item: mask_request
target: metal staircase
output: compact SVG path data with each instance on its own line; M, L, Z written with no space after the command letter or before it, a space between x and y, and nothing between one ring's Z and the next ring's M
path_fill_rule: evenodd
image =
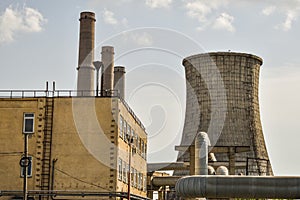
M53 119L54 99L54 97L48 97L50 96L46 97L45 114L44 136L43 145L43 152L42 165L41 184L41 190L44 190L49 191L50 187L50 183L51 171L50 173L51 167L51 155L52 139ZM49 197L44 197L45 200Z

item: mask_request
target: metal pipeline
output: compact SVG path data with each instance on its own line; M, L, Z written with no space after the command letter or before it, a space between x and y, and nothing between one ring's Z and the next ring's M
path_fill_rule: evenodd
M152 185L155 186L175 186L176 182L182 177L180 176L156 176L158 177L153 177L152 180Z
M261 198L298 199L300 198L300 177L276 176L203 176L190 176L184 177L178 180L175 187L176 192L180 197L187 198L203 198L201 197L210 198Z

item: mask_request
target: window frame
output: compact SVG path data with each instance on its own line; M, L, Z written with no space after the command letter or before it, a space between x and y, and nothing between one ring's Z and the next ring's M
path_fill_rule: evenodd
M33 113L25 112L27 113L23 113L23 134L32 134L34 133L35 123L35 114ZM32 131L29 131L25 129L27 128L26 125L27 120L32 120ZM25 116L27 115L33 115L31 116Z

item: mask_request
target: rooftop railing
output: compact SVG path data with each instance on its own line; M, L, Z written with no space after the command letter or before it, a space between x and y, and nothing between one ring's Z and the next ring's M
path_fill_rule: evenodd
M92 90L52 90L54 91L46 90L0 90L0 99L3 98L33 98L46 97L44 98L51 97L72 97L76 98L85 97L90 97L99 98L112 97L119 98L127 110L132 116L134 119L140 126L144 130L146 130L144 126L124 99L120 97L120 93L116 90L101 90L97 92L98 91Z

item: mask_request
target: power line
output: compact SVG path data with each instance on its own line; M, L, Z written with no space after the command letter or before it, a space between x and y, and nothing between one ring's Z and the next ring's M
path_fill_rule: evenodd
M107 191L113 191L108 189L95 184L82 180L76 177L69 174L68 173L61 170L57 168L54 169L56 170L67 176L69 176L69 177L74 179L80 182L93 186L103 189Z

